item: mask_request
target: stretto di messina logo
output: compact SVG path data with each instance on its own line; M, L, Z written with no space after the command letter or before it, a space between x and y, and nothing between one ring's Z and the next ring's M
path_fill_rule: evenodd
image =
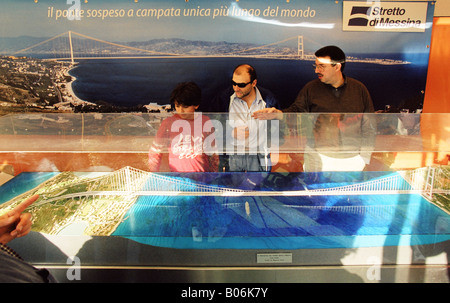
M427 2L382 2L376 1L371 4L366 2L362 2L344 1L343 14L343 31L393 31L416 32L422 32L425 30L427 10Z

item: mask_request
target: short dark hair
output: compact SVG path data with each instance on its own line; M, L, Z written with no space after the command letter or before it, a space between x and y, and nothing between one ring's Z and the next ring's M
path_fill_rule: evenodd
M315 52L315 56L318 57L325 57L329 56L331 60L335 63L340 63L341 65L341 71L343 71L345 66L346 56L345 54L339 47L335 46L325 46Z
M253 66L252 66L248 64L241 64L237 66L236 66L234 70L233 69L233 74L235 73L238 68L242 67L246 67L246 69L248 73L250 76L250 81L252 82L257 79L257 76L256 71Z
M176 103L180 105L188 106L192 106L192 105L196 106L201 104L201 90L197 84L193 82L183 82L178 84L173 90L170 97L170 101L173 106Z

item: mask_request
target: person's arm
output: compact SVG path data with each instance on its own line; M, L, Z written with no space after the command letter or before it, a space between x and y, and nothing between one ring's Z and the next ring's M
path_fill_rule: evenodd
M18 205L13 209L4 215L0 216L0 243L5 244L16 238L22 237L28 234L31 230L31 214L27 213L23 213L25 209L38 199L39 195L34 195Z
M274 119L283 120L283 113L309 112L309 109L307 105L308 91L307 87L304 87L299 93L294 102L290 106L285 109L281 110L274 107L267 108L256 111L252 114L253 118L263 120L270 120Z
M272 120L276 119L281 120L283 117L283 112L280 110L274 107L270 107L272 108L266 108L255 111L252 115L253 118L261 120Z
M266 108L255 111L252 115L253 119L266 120L271 120L276 119L281 120L283 117L282 112L280 109L280 104L278 100L274 94L265 88L259 87L259 91L262 97L266 103Z
M311 112L311 109L309 105L310 94L310 90L311 84L309 84L302 88L302 89L298 94L296 98L292 104L288 107L283 110L283 112L288 113L296 113Z

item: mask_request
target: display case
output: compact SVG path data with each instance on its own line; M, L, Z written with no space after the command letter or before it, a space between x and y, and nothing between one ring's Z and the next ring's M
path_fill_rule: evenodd
M31 195L39 194L39 199L26 210L33 214L33 229L30 234L9 244L34 266L48 268L61 282L132 282L139 281L164 282L449 282L448 263L450 248L450 168L447 164L450 151L450 114L308 114L288 113L253 117L249 115L234 116L227 113L197 113L187 118L168 112L142 114L40 114L26 113L0 117L0 151L2 166L0 193L0 213L4 212ZM256 161L257 166L241 167L250 161Z

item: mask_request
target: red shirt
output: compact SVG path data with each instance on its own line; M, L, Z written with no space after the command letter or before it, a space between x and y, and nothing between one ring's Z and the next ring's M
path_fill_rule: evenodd
M208 117L198 113L195 113L194 119L183 119L177 113L163 120L151 147L149 153L149 161L150 171L159 171L163 153L168 153L170 171L175 172L214 172L218 171L218 157L215 151L215 146L214 129L211 121Z

